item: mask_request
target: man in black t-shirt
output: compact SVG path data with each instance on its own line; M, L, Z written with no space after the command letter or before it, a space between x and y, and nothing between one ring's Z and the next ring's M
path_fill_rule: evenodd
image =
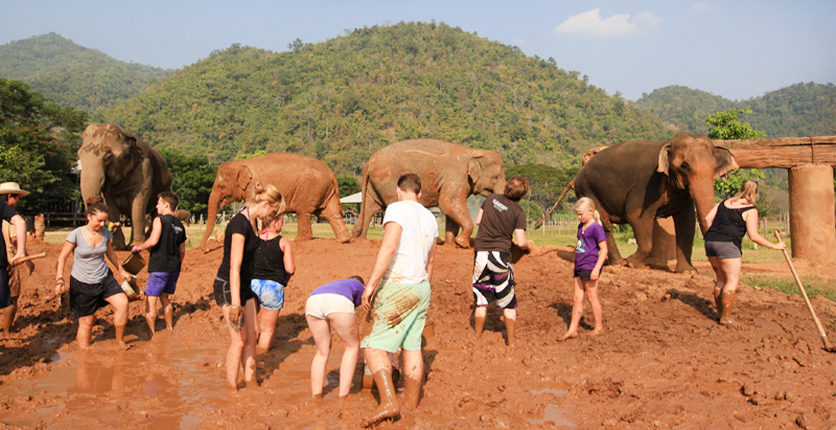
M12 260L8 260L5 241L0 239L0 313L4 316L8 315L9 307L13 305L9 282L9 276L7 268L21 258L25 257L26 227L25 220L11 207L5 201L0 201L0 217L14 226L16 230L17 244L16 254ZM8 328L3 332L8 336Z
M168 297L174 293L185 254L185 246L186 236L184 227L175 212L179 203L177 196L171 192L163 192L158 195L158 201L156 207L159 216L154 219L150 236L144 243L133 248L132 253L151 248L148 265L148 278L145 291L146 301L146 318L152 337L155 333L157 314L157 298L161 303L167 330L173 330L173 306Z
M479 227L475 242L474 268L472 281L475 306L474 316L475 322L475 332L477 339L481 338L487 314L487 306L494 301L502 308L507 332L507 346L513 346L515 340L516 300L514 289L515 283L511 261L511 248L515 244L525 251L530 250L525 236L526 224L526 215L517 202L530 190L527 178L517 176L508 181L503 194L494 194L487 198L480 209L475 222Z

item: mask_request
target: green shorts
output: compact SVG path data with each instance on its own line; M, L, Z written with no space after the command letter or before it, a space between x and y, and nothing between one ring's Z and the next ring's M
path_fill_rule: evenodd
M361 348L371 347L396 354L399 348L409 351L421 351L422 335L430 302L431 290L429 282L423 281L417 284L401 284L382 282L378 287L372 311L374 321L371 333L361 341Z

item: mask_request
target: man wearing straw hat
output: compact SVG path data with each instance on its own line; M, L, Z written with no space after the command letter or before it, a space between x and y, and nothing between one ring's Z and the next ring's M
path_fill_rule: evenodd
M5 335L9 335L17 310L17 303L20 292L20 271L18 265L9 264L25 255L26 227L25 221L15 210L21 197L28 195L27 191L21 190L18 184L14 182L0 183L0 214L2 214L2 233L4 238L0 252L0 325ZM26 262L31 273L34 269L34 264L30 261Z

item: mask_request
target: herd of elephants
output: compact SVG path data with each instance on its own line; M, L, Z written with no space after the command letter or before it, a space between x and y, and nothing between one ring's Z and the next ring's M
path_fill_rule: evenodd
M484 196L503 192L506 182L503 161L495 151L473 149L439 140L421 139L398 142L382 149L369 159L363 170L361 211L351 236L344 222L337 181L334 172L322 161L297 154L277 153L225 163L219 166L208 204L207 226L200 247L205 246L214 228L219 210L231 203L249 199L257 183L275 185L286 201L286 211L298 215L298 240L312 239L311 219L313 214L328 220L337 240L342 243L366 235L372 217L396 200L396 181L403 173L417 173L422 181L421 203L428 207L438 207L446 217L446 243L468 248L474 226L466 204L467 196L477 194ZM639 250L628 258L631 265L642 266L652 251L655 218L672 217L675 226L676 272L693 270L691 255L697 219L702 232L706 232L705 216L714 205L713 180L738 166L728 149L716 147L707 136L679 133L669 141L629 141L599 150L585 163L574 180L575 195L590 197L595 201L607 234L610 265L623 262L611 232L611 224L630 224L634 231ZM91 197L103 196L111 219L119 220L123 215L129 217L133 225L131 243L142 243L146 234L146 215L155 210L156 194L170 189L172 178L162 157L140 138L114 124L92 124L83 132L83 142L78 152L81 169L81 191L84 201ZM125 239L118 230L113 238L115 247L125 249Z

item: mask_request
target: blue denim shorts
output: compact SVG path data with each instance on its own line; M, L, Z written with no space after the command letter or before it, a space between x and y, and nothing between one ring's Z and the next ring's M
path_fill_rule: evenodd
M275 311L277 310L281 310L284 304L284 291L285 287L276 281L261 279L253 279L251 282L251 289L259 299L260 306L266 309Z

